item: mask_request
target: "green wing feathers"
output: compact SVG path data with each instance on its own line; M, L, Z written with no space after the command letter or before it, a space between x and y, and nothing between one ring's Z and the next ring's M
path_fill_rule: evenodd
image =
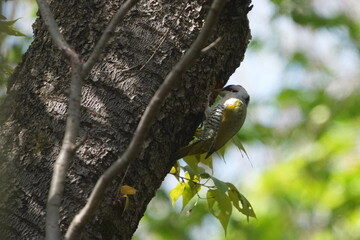
M211 144L212 139L207 139L205 140L197 140L197 141L178 150L175 156L176 156L176 159L178 159L188 156L199 154L203 154L209 151L209 147Z

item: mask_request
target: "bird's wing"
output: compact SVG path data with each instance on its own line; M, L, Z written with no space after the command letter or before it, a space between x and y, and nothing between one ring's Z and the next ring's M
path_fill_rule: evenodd
M205 140L199 140L192 143L178 150L175 155L175 159L179 159L184 157L199 154L203 154L207 152L211 143L211 139L207 139Z
M222 118L224 110L223 103L219 103L219 106L213 107L207 110L206 117L204 124L204 129L198 140L178 150L175 155L176 159L179 159L188 156L207 153L216 135L216 132L218 128Z
M216 134L206 156L206 158L210 156L213 152L218 150L222 147L239 131L243 124L246 116L246 105L240 100L235 98L231 98L226 101L222 110L221 120L218 125L215 132Z

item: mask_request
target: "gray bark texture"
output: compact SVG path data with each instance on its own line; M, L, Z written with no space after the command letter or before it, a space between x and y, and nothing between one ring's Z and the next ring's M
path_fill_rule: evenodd
M83 82L79 146L68 173L61 213L61 229L63 233L74 216L84 204L97 179L126 149L142 114L154 93L174 65L189 47L198 34L211 2L202 0L189 1L177 0L144 0L131 10L115 34L89 76ZM9 81L7 96L0 106L0 179L0 239L44 239L46 201L54 162L59 152L64 131L68 100L68 88L70 80L69 61L55 46L40 16L34 24L34 40ZM181 78L181 82L166 100L136 161L131 164L123 183L137 189L138 193L130 197L129 208L123 212L124 201L118 198L118 189L123 176L119 176L107 190L107 194L91 224L87 226L82 236L83 239L130 239L135 231L148 203L154 196L161 183L175 161L171 156L179 148L187 144L203 117L209 94L214 87L221 87L240 64L251 36L247 18L250 0L228 0L208 45L220 37L220 42L201 56ZM65 38L82 57L86 59L114 13L124 1L96 0L69 0L65 1L50 1L50 7Z

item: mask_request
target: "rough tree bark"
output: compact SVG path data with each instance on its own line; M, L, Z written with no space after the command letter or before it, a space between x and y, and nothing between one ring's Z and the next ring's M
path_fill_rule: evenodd
M210 1L152 0L140 2L127 16L106 48L101 60L95 67L90 76L84 80L82 103L81 127L79 141L80 145L73 160L68 175L62 209L61 228L64 232L74 215L84 204L97 179L104 171L125 149L148 102L167 74L196 37L203 23ZM0 239L43 239L46 201L54 160L57 156L63 135L66 115L69 78L69 66L66 59L55 46L40 17L34 24L34 39L23 60L9 80L7 97L0 108L1 135L0 142ZM175 161L170 155L190 140L197 126L202 120L208 94L214 86L222 86L242 61L250 36L247 14L250 9L250 0L230 0L226 5L218 24L209 43L220 40L197 61L182 77L181 83L167 99L138 158L129 168L123 183L137 188L138 193L131 197L129 208L122 214L123 204L117 200L117 192L122 176L114 181L94 219L83 234L83 239L130 239L146 209L147 205ZM62 31L69 43L86 59L111 17L123 1L84 1L70 0L66 1L51 1L51 8Z

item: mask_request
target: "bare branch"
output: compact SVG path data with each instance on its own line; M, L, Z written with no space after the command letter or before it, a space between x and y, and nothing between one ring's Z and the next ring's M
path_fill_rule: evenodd
M60 239L59 218L60 216L59 211L64 189L66 176L69 165L75 153L76 141L77 135L78 137L80 118L81 84L81 65L80 61L74 62L72 60L72 72L69 104L67 121L66 122L65 134L59 155L54 165L53 175L48 196L46 222L46 239Z
M101 37L96 45L89 58L84 64L83 67L83 74L86 75L89 73L101 54L103 49L112 35L116 27L123 19L126 14L139 0L130 0L125 2L115 14L110 22L107 26Z
M80 115L81 87L81 80L82 66L81 61L78 55L69 45L61 34L47 3L43 0L37 0L40 11L46 25L53 39L59 48L69 57L71 64L71 81L69 102L68 115L66 123L65 134L59 155L54 165L54 169L47 200L46 231L46 239L60 239L59 216L60 207L65 183L66 175L70 161L74 157L76 139L79 131Z
M41 16L44 20L44 22L52 37L56 44L61 50L70 49L70 46L66 41L61 33L60 34L59 28L55 20L47 2L44 0L37 0L37 4L38 4L41 15Z
M159 42L152 54L145 62L141 67L139 70L140 71L145 68L145 67L153 58L159 49L166 39L170 31L170 29L175 26L178 20L182 15L186 8L186 5L181 11L177 17L173 22L171 26L171 28L169 28L166 31L163 35L159 40Z
M183 72L191 65L200 54L201 50L204 46L206 41L209 37L213 28L219 17L221 9L222 9L226 1L224 0L214 0L207 16L204 26L199 35L190 48L167 76L163 83L152 98L143 115L139 123L129 146L121 157L107 169L97 182L86 204L74 218L70 225L64 239L79 239L81 232L87 223L90 221L102 199L105 192L106 188L116 176L124 171L130 162L135 159L143 144L149 130L165 99L173 87L175 86Z

